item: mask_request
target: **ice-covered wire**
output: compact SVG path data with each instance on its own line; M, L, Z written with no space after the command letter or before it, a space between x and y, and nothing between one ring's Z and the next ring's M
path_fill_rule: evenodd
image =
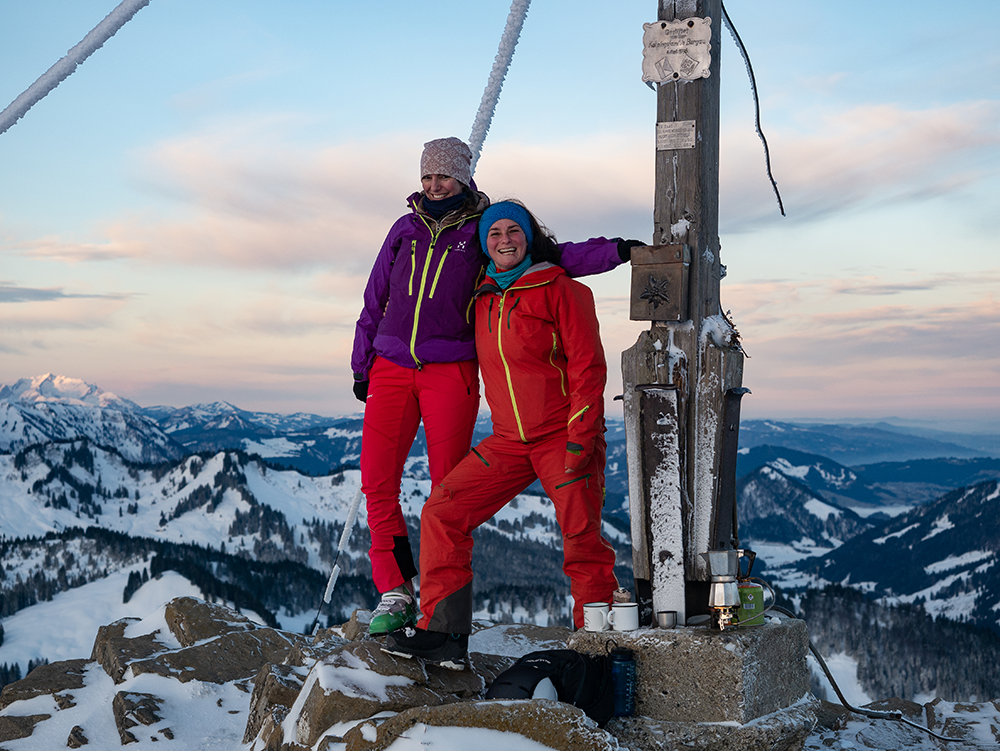
M110 14L85 36L83 40L75 46L0 113L0 134L4 133L22 117L32 106L43 98L75 71L76 67L83 62L106 42L142 8L149 4L149 0L123 0Z
M747 51L723 3L721 8L725 25L732 36L743 57L747 70L751 86L755 108L755 121L756 131L763 145L767 175L773 187L781 215L785 216L782 200L775 180L772 175L768 145L760 124L760 109L757 88L751 62Z
M501 38L498 51L472 127L469 143L472 154L471 173L474 174L481 151L492 120L505 78L511 62L531 0L513 0L504 31Z

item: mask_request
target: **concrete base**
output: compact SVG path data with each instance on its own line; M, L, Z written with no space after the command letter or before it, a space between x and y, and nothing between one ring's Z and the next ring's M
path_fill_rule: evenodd
M569 648L586 653L602 653L615 645L635 650L638 663L637 716L669 722L698 723L734 722L743 725L801 703L811 690L807 663L808 633L804 621L769 615L764 625L721 632L704 626L669 629L645 628L630 632L574 632L568 643Z
M759 751L764 748L770 751L801 751L815 726L819 701L811 696L790 707L757 719L747 724L725 723L670 722L641 717L611 719L605 730L616 738L622 748L645 751L673 751L678 748L687 751Z

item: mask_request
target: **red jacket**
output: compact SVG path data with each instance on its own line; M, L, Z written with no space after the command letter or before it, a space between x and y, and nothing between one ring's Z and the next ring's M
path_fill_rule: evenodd
M564 431L568 441L567 467L577 469L585 463L593 449L595 439L604 432L603 398L607 369L592 292L583 284L569 278L561 267L546 262L533 265L505 292L488 276L476 290L476 347L495 434L512 441L527 442L547 438Z

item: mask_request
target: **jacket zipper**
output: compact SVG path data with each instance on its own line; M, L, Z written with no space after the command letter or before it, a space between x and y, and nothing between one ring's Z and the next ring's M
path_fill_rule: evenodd
M433 298L435 290L442 271L443 266L452 246L448 245L446 248L438 265L434 278L428 298Z
M416 354L416 343L419 319L429 271L437 239L444 230L456 226L461 226L468 217L464 217L458 221L440 228L435 232L424 217L419 217L431 234L431 240L421 277L417 301L414 311L413 323L410 342L410 353L418 369L421 369L423 364ZM451 248L449 244L439 263L428 298L432 297L445 260ZM410 295L413 295L413 282L415 271L415 262L416 240L413 240L412 249L410 287Z
M497 342L498 352L505 371L506 378L513 411L519 434L522 442L527 442L519 412L513 385L513 381L510 369L503 351L502 334L503 327L502 324L504 303L508 292L505 290L500 299L498 310L498 331Z
M515 301L510 307L507 314L507 328L510 329L511 321L511 316L514 310L520 302L521 297L518 297Z
M567 396L566 385L566 377L562 368L557 364L556 359L558 353L557 336L555 332L552 333L553 344L550 356L550 363L558 372L560 376L560 382L561 392L563 396Z
M578 477L560 484L555 487L556 490L563 488L574 483L582 480L586 482L586 486L589 487L589 479L592 475L589 473Z
M409 296L413 296L413 285L415 270L415 258L417 241L414 239L411 245L411 271L409 281Z

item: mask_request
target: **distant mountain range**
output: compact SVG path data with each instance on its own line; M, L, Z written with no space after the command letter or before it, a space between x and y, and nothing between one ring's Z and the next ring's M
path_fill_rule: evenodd
M128 568L149 575L169 568L182 573L205 595L248 606L265 620L298 630L310 622L358 483L362 418L249 412L225 402L185 407L142 407L76 379L48 374L0 388L0 617L9 618L38 601ZM974 436L922 436L879 427L751 421L741 424L737 480L740 540L760 554L756 572L794 599L829 585L844 586L999 633L1000 592L996 572L1000 458L966 445ZM474 562L477 614L567 624L566 583L561 570L561 540L548 498L531 488L478 531ZM621 419L609 419L605 535L618 550L620 581L632 585L624 430ZM366 552L368 544L363 508L357 528L339 562L345 575L327 612L335 621L374 603ZM425 445L420 435L410 455L400 496L417 546L420 510L429 490ZM489 418L480 418L476 438L489 434ZM825 633L832 644L841 636Z
M750 448L765 445L779 446L822 456L848 466L939 458L1000 457L1000 434L990 435L963 434L895 426L884 422L864 425L846 424L795 423L766 420L741 421L739 440L741 447Z

